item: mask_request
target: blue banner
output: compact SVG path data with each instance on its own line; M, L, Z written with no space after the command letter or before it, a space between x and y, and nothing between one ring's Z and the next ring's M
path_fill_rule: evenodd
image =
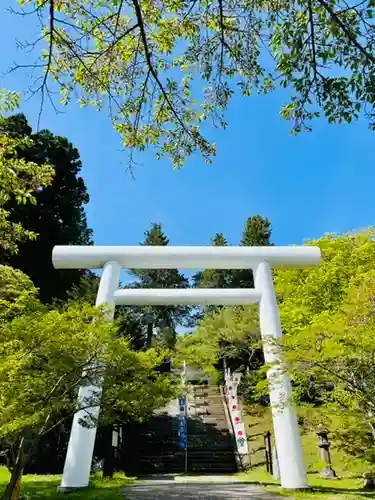
M179 399L179 411L180 415L185 415L186 413L186 396L180 396Z
M179 396L179 405L178 426L179 444L180 448L185 449L187 448L187 415L186 396Z

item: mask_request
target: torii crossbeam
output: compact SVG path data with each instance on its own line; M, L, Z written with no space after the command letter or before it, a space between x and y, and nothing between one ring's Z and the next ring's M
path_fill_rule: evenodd
M282 334L272 275L272 268L310 266L319 264L321 257L320 248L311 246L228 247L194 246L56 246L53 250L52 262L56 269L103 269L96 301L97 306L105 304L109 306L108 321L113 319L115 305L187 305L229 305L258 303L260 328L263 341L265 362L270 365L268 373L270 400L272 409L274 432L280 472L281 486L288 489L302 489L307 487L307 478L297 420L292 400L292 391L290 379L283 366L282 352L275 342L270 346L270 340L279 338ZM118 289L121 268L150 269L253 269L255 289ZM96 432L96 428L85 428L79 424L81 416L79 410L74 416L61 485L61 489L82 488L88 486ZM78 400L85 400L93 390L97 390L101 387L80 387ZM94 407L92 414L97 417L100 409Z

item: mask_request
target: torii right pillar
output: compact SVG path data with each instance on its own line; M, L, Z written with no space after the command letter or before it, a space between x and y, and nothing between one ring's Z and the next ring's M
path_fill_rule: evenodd
M292 389L291 382L284 364L281 349L277 342L282 335L281 327L271 268L267 262L262 262L254 269L255 287L261 294L259 305L259 317L260 327L263 344L265 362L270 365L267 375L269 386L270 403L272 411L274 432L282 487L288 489L302 489L307 488L307 477L296 412L292 399Z

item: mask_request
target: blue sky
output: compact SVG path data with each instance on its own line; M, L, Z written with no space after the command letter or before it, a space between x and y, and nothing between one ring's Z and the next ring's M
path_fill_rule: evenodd
M173 171L168 161L157 161L152 150L137 159L144 164L136 169L134 181L126 169L127 158L106 114L71 106L61 115L46 107L40 126L68 138L79 149L84 167L82 173L91 198L87 211L89 225L94 229L95 244L119 245L136 244L142 240L145 229L153 222L161 222L172 245L205 245L217 231L222 231L231 244L239 243L245 218L257 214L267 216L272 222L274 244L301 244L304 239L318 237L327 232L340 232L374 224L375 208L374 199L375 172L373 161L374 134L369 131L365 122L338 126L328 125L323 119L313 123L313 132L294 137L289 134L290 125L278 116L279 107L284 101L281 92L266 97L234 98L227 116L229 126L226 131L214 130L210 132L219 149L212 165L207 165L199 158L192 159L179 171ZM0 64L0 71L5 71L16 61L22 60L24 56L16 50L15 38L31 40L37 29L31 22L2 11L0 18L0 42L3 49ZM21 70L3 79L0 86L18 90L25 90L30 82L25 72ZM36 97L21 108L35 128L40 100Z

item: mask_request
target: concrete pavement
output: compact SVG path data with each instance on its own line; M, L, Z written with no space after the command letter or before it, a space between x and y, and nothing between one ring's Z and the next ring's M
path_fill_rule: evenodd
M174 500L178 499L183 500L244 500L248 499L259 500L274 500L280 497L266 493L262 488L243 483L235 478L222 476L216 477L209 477L176 477L173 479L152 479L135 483L126 488L124 492L126 500Z

